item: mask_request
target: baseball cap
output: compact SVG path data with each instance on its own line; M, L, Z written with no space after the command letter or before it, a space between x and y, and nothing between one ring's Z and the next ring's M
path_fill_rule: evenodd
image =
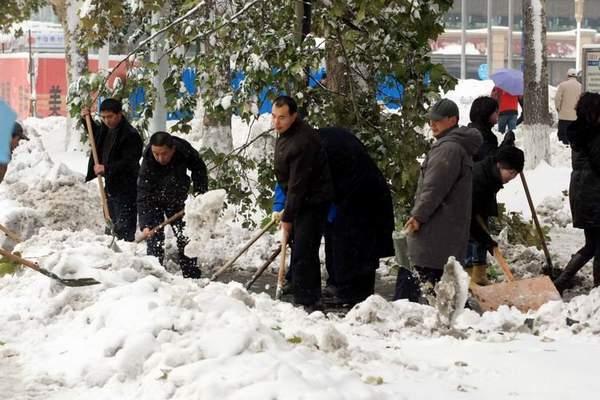
M574 68L569 68L567 72L567 76L570 77L576 77L577 75L577 70Z
M459 118L459 110L457 105L452 100L446 99L441 99L430 108L427 114L427 119L435 121L440 120L447 117L455 117Z
M19 122L15 122L12 133L12 137L19 137L20 139L29 140L29 139L25 134L22 126Z

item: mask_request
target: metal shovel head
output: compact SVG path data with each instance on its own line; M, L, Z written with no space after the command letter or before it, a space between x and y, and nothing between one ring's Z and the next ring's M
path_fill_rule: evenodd
M536 310L544 304L550 301L561 300L561 296L548 276L541 276L533 278L525 279L499 283L486 286L471 285L470 289L474 297L478 301L482 311L491 311L495 310L501 305L514 306L522 312L526 312L530 310Z

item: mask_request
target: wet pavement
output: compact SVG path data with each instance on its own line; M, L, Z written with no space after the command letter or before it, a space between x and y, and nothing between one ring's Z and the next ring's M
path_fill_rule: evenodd
M261 293L265 292L274 298L277 284L277 274L270 271L265 271L253 284L249 290L255 293ZM393 297L395 285L395 276L381 276L376 274L375 293L383 297L387 300L391 301ZM255 273L242 270L226 271L218 278L218 281L226 283L232 281L240 282L244 285L251 279L254 274ZM287 301L291 301L291 296L284 296L283 300ZM322 287L325 287L325 282L322 282Z

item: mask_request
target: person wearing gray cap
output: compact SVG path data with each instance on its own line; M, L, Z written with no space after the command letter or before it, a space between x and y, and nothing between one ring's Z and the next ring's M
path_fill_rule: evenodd
M457 105L449 99L442 99L430 108L428 116L435 141L422 164L414 205L410 217L404 226L408 234L408 256L415 272L400 267L396 284L395 299L407 298L411 301L420 302L432 292L432 288L442 275L444 266L451 255L460 261L465 259L470 228L472 189L472 179L473 157L477 152L482 143L482 135L475 129L458 125L459 113Z
M567 79L559 84L555 96L555 106L558 113L559 122L558 123L558 138L563 144L568 145L569 143L567 136L567 132L569 127L577 118L575 109L582 91L582 86L577 79L577 70L571 67L567 72Z
M22 126L19 122L15 122L12 133L10 145L10 150L11 154L18 146L21 140L30 140L25 134ZM0 164L0 183L2 182L7 170L7 164Z

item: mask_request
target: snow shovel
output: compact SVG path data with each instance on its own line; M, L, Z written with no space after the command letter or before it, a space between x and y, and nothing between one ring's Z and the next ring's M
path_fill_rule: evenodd
M104 188L103 180L101 175L98 175L97 178L102 208L106 225L111 233L112 237L111 244L108 246L116 252L121 252L115 242L116 235L113 222L112 221L108 207L105 189ZM86 126L88 135L88 139L91 146L91 150L94 162L94 165L100 165L98 156L92 127L90 114L88 113L86 116Z
M275 259L280 253L281 251L281 247L276 248L273 252L265 262L259 268L251 278L251 279L246 282L245 287L248 291L252 285L262 274L266 269Z
M250 248L252 244L253 244L265 233L278 221L272 219L268 224L257 233L238 253L228 262L222 267L213 274L210 279L212 281L214 280L230 267L234 264L234 262Z
M166 226L179 219L182 218L185 213L185 210L181 210L170 217L166 219L161 223L155 227L146 235L144 235L134 241L137 243L139 243L151 237Z
M4 249L0 247L0 254L10 260L23 265L32 269L50 278L58 281L66 286L75 287L88 286L93 285L100 284L100 282L92 278L77 278L73 279L65 278L61 278L55 274L45 269L40 267L38 264L31 261L23 258Z
M528 202L536 229L538 235L546 258L547 264L546 268L543 269L543 271L547 276L552 272L553 268L551 257L546 244L545 238L538 219L534 204L533 204L531 196L528 185L523 172L521 170L520 176Z
M278 278L275 296L277 300L281 299L283 292L283 287L285 283L286 267L286 260L287 240L287 236L284 232L283 239L281 245L281 252L280 265L278 273Z
M23 241L19 235L6 227L4 225L0 224L0 230L5 233L8 238L12 239L15 243L19 243Z
M562 300L560 294L548 276L540 276L533 278L519 280L515 280L513 275L498 247L494 247L493 254L504 273L506 280L507 281L486 286L481 286L474 284L469 285L474 298L477 300L482 311L490 311L495 310L501 305L514 306L522 312L526 312L529 310L536 310L544 304L550 301ZM479 216L477 217L484 230L488 231Z

